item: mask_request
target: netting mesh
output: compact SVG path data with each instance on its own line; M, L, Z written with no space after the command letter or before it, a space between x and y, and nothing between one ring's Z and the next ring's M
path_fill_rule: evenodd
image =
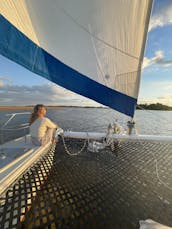
M54 152L53 148L38 162L23 175L7 192L5 197L1 201L1 213L0 224L2 228L139 228L139 220L150 218L163 224L172 226L172 143L153 142L129 142L125 141L121 142L115 153L111 152L108 148L96 153L91 153L86 150L77 156L70 156L65 154L63 145L60 139ZM66 143L72 150L76 151L83 146L83 140L76 140L68 139Z

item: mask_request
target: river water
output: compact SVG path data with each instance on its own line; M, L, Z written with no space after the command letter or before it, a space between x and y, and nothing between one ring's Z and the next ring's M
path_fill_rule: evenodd
M127 121L131 119L130 118L113 110L109 109L99 108L64 108L60 109L51 109L47 110L47 116L65 130L78 131L85 131L102 132L106 132L108 124L113 122L117 119L120 124L125 129ZM137 131L139 134L158 135L172 135L172 111L158 111L140 110L136 110L134 120L135 118ZM17 116L6 128L12 128L16 129L16 126L21 123L28 122L30 114L23 115ZM8 116L6 116L7 112L9 114L14 113L29 112L24 110L15 110L11 111L0 111L0 126L2 127L3 123L7 120ZM3 138L10 140L9 139L23 135L24 131L18 130L19 131L14 130L14 131L9 130L5 132ZM2 143L2 136L1 141Z

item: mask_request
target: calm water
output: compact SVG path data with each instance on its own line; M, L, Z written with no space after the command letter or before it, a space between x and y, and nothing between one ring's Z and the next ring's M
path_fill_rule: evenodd
M110 109L94 108L65 108L60 110L47 110L47 117L51 118L55 122L61 127L65 130L78 131L97 131L102 132L106 131L107 127L109 123L115 121L117 118L121 125L125 127L126 123L130 118ZM144 110L146 111L137 110L135 114L136 126L139 134L145 134L166 135L172 135L172 111L152 111ZM28 121L29 115L22 115L14 119L8 127L16 127L19 123ZM0 111L0 127L7 119L6 114L18 112L29 112L27 111L15 110L17 111ZM5 134L5 138L11 138L11 137L23 135L23 131L14 131L7 131Z

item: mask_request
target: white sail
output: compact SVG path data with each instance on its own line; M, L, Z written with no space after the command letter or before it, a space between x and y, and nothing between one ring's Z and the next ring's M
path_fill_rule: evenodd
M15 1L11 0L0 0L1 24L0 29L4 32L0 44L0 53L15 61L33 71L64 87L133 117L134 110L137 100L140 81L141 66L152 4L152 0L110 0L106 1L102 0L75 0L71 1L67 0L19 0ZM5 31L4 20L7 20L14 28L8 25L8 31ZM22 48L18 47L19 42ZM22 33L26 36L22 38Z

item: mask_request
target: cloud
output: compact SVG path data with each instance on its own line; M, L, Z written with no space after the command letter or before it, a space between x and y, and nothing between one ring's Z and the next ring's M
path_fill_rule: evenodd
M0 88L4 86L4 84L3 80L0 79Z
M172 106L172 93L168 93L170 94L164 94L160 96L149 98L140 98L138 102L139 104L143 104L148 103L146 104L156 103L160 103L168 106Z
M0 75L0 88L4 86L6 82L11 84L13 82L7 77L1 77Z
M23 105L34 105L38 103L42 103L46 105L73 106L99 106L101 105L93 101L63 88L52 83L42 85L38 86L37 85L33 86L24 86L12 85L5 83L6 79L2 79L2 76L0 79L0 88L1 106Z
M157 90L160 90L165 92L169 91L170 93L172 90L172 81L163 81L159 82L154 82L153 85Z
M155 52L155 56L149 59L150 58L144 57L143 64L142 68L144 69L150 66L151 65L155 64L162 67L167 67L172 66L172 60L166 60L164 59L164 55L162 50L158 50L160 51Z
M170 0L169 2L165 4L156 11L155 13L152 17L150 21L149 30L150 31L160 26L161 27L165 25L167 25L172 24L172 3Z

